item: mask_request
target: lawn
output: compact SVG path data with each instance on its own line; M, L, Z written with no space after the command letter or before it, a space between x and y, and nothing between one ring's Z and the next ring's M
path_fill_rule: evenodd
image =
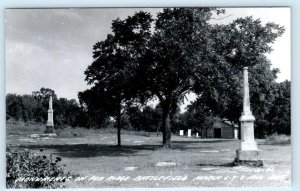
M64 183L67 188L85 187L229 187L249 186L268 187L285 187L291 185L291 144L272 144L268 143L263 140L257 140L259 147L263 152L264 168L258 168L238 166L233 166L232 163L235 157L235 153L239 146L239 140L217 139L206 139L181 137L176 135L172 135L172 149L161 149L161 137L154 134L149 135L123 134L122 139L123 146L120 148L116 147L116 134L110 133L101 133L97 134L95 130L90 134L85 133L83 137L52 137L30 138L30 134L21 135L12 133L8 130L6 143L16 150L21 149L28 149L32 152L39 153L42 148L42 155L52 155L61 157L65 170L78 174L79 176L77 180L72 179Z

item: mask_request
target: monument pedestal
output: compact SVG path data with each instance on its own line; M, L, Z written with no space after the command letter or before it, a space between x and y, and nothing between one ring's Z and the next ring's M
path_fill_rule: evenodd
M46 126L46 128L45 133L49 134L53 134L54 132L54 127L52 126Z
M262 153L262 151L257 148L257 142L255 142L254 137L254 121L255 119L250 110L246 114L242 115L240 119L241 125L241 140L240 149L236 150L236 154L235 165L239 165L252 166L259 167L263 166Z
M260 150L244 150L238 149L240 150L236 150L236 154L235 165L241 165L248 166L261 167L263 166L262 153L262 151Z

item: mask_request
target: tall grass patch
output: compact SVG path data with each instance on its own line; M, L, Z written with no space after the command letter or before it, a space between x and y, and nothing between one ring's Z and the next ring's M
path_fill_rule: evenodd
M24 123L26 122L14 120L7 120L6 125L6 134L9 135L26 135L24 136L31 134L42 134L44 133L46 129L46 125L40 124L42 123L32 122L31 121Z
M265 142L268 144L289 144L291 143L291 139L290 136L286 136L288 135L274 133L274 134L271 135L266 137Z

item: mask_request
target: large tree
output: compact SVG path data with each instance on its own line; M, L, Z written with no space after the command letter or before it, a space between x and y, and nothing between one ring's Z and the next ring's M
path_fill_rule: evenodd
M112 22L112 34L109 34L105 40L95 44L93 48L93 54L94 62L85 70L87 84L94 86L89 90L81 93L78 95L82 102L90 103L88 106L94 105L116 119L118 132L117 134L118 146L121 146L121 119L124 108L136 98L141 98L145 96L140 96L139 88L135 85L140 85L139 83L135 83L139 80L139 62L137 62L143 54L144 48L151 35L150 27L152 19L150 13L139 12L134 15L130 16L123 20L117 19Z
M209 54L207 66L202 68L203 74L199 78L200 80L196 82L195 90L200 95L197 101L207 104L217 116L228 119L234 124L239 124L239 119L242 109L242 67L249 67L249 78L251 103L252 109L256 118L256 135L262 135L267 124L266 117L271 107L271 104L274 99L274 86L278 71L277 69L271 69L271 65L265 55L272 51L271 44L284 32L284 28L273 23L268 23L263 25L259 19L255 20L251 17L245 18L240 18L227 25L213 25L211 32L211 44L212 50Z
M171 134L170 117L172 106L176 105L181 102L186 94L190 91L197 93L203 102L209 101L210 109L222 117L228 117L232 121L237 121L240 114L241 92L239 90L241 82L241 74L242 68L246 66L250 67L250 71L254 70L261 72L257 74L253 71L252 75L259 81L260 90L264 87L270 87L275 78L276 71L271 71L264 53L271 52L271 45L285 30L281 27L273 23L262 25L260 20L254 20L252 17L240 18L228 24L211 24L213 13L219 14L225 11L211 8L175 8L173 9L166 9L161 13L159 13L156 21L154 33L149 44L150 48L144 59L146 88L152 95L158 98L163 110L163 145L169 148L171 144L170 140ZM269 88L263 91L269 91Z
M185 95L190 91L193 86L197 67L193 58L195 54L201 57L208 50L207 45L210 26L208 22L214 9L208 8L176 8L172 9L166 9L157 15L157 19L155 23L155 30L149 43L149 48L145 55L143 62L144 66L144 87L149 94L158 98L162 111L163 146L168 149L171 145L171 122L172 114L183 100ZM204 60L197 58L202 62Z
M122 21L118 19L112 23L113 35L109 35L106 40L95 44L94 49L94 56L95 60L85 73L87 82L103 92L111 92L103 95L115 95L109 97L118 98L119 106L123 105L129 100L137 98L144 101L148 99L157 98L162 109L163 146L167 148L171 147L171 118L187 93L193 90L204 101L209 101L210 109L219 112L228 113L239 113L239 104L234 103L240 96L234 97L241 92L236 91L241 82L240 77L242 68L246 66L250 67L250 71L258 65L267 63L264 54L271 51L271 44L283 33L284 29L276 24L270 23L263 26L259 20L255 20L251 17L240 18L226 25L217 25L212 23L213 14L225 13L223 9L207 8L168 8L158 13L154 28L150 28L152 20L149 14L139 13ZM225 100L223 105L218 102ZM116 110L120 111L120 107ZM236 114L234 120L236 121Z

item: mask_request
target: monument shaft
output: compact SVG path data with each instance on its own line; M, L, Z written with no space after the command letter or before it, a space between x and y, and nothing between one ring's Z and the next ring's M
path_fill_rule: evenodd
M257 145L255 141L254 140L254 123L255 119L253 115L252 114L250 107L250 97L249 90L248 73L248 69L246 66L243 70L243 79L244 77L243 84L243 91L243 112L241 118L240 116L241 128L241 150L257 150Z
M48 114L48 118L46 128L46 133L54 133L54 125L53 116L52 101L52 96L50 96L49 105Z
M243 115L252 115L250 108L250 99L249 90L248 73L248 69L246 66L243 70L243 75L244 81L243 79L244 86L243 84L244 89L243 102Z
M243 110L241 118L240 116L241 128L241 138L240 149L235 152L237 153L236 162L238 164L252 165L259 166L263 166L263 163L261 159L261 151L257 149L257 144L254 139L254 123L255 119L251 112L250 105L249 83L248 80L248 69L246 66L243 70Z

